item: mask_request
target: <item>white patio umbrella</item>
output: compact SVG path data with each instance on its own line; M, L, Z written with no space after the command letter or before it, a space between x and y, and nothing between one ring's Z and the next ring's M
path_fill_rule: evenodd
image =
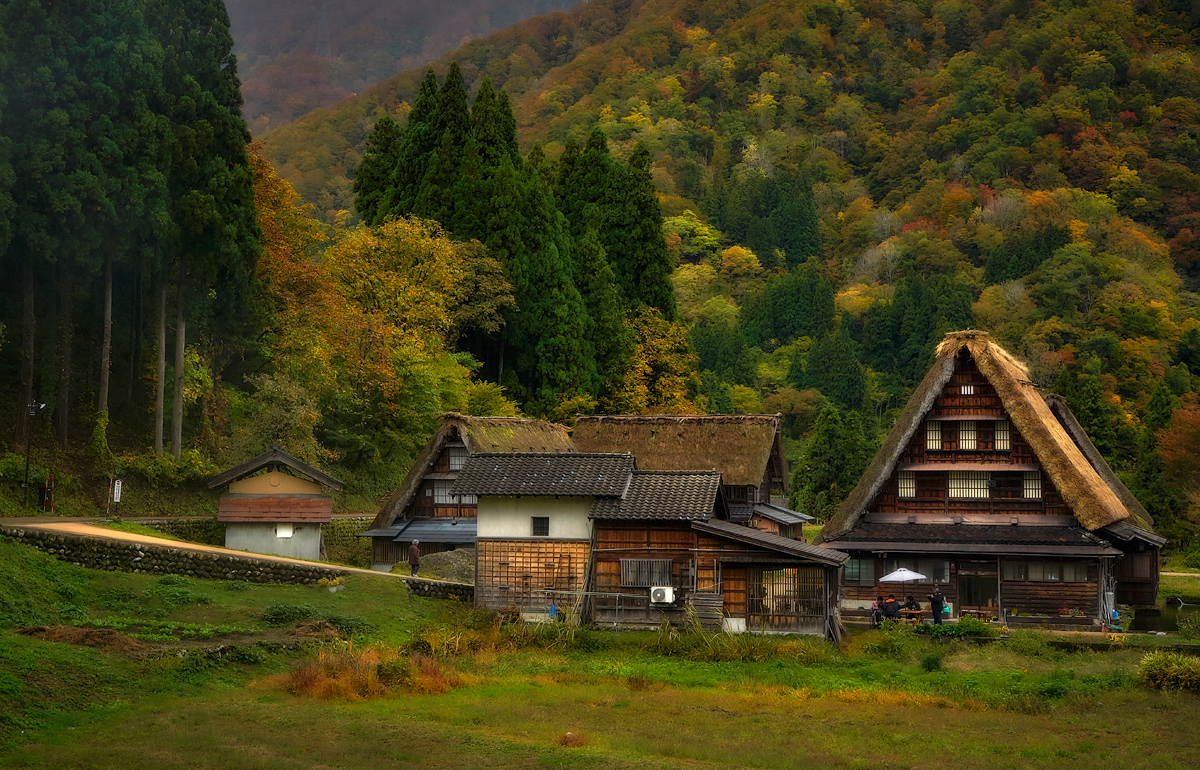
M902 567L880 578L879 582L887 583L896 582L904 583L917 580L923 580L926 576L909 569Z

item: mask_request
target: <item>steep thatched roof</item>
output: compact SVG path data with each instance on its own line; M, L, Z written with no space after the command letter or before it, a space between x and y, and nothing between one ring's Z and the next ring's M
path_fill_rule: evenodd
M1094 469L1104 480L1125 506L1131 517L1130 523L1143 528L1152 529L1153 523L1152 517L1123 482L1116 475L1090 439L1063 398L1056 394L1046 394L1044 399L1052 412Z
M573 433L574 442L579 451L634 454L640 470L719 470L724 485L761 485L774 451L781 462L781 415L631 416L612 416L581 416L577 418ZM786 491L787 475L783 467L779 471Z
M995 390L1012 422L1032 448L1042 467L1082 526L1091 531L1130 517L1129 509L1089 462L1030 380L1027 367L991 340L985 331L963 331L948 334L939 346L934 364L911 397L878 453L858 484L823 530L820 539L825 541L838 537L853 528L889 477L903 451L953 374L956 356L964 353L971 356L979 370Z
M451 412L444 414L437 430L417 457L401 485L383 504L372 524L372 530L391 526L408 505L420 486L422 479L431 468L448 442L458 439L464 443L469 454L504 452L529 452L558 453L575 451L566 426L539 420L504 417L474 417Z

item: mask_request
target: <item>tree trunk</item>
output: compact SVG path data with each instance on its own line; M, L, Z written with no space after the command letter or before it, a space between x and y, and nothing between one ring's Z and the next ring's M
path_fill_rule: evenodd
M60 311L59 315L60 329L60 367L56 397L57 419L56 430L59 447L65 450L68 446L70 387L72 364L72 307L71 282L73 267L66 256L59 263L60 277Z
M162 456L164 445L165 375L166 357L166 313L167 291L165 271L159 275L159 293L158 336L157 346L158 350L156 388L155 423L155 440L154 451L157 456Z
M144 320L143 313L143 288L144 266L137 271L131 316L129 342L129 369L126 396L126 403L133 402L135 384L137 380L141 349L141 338Z
M104 414L108 412L109 383L111 358L112 328L112 257L109 253L105 259L103 307L103 325L102 344L100 354L100 377L98 389L97 413Z
M182 445L183 389L185 366L186 319L185 312L186 272L182 257L180 261L177 294L177 317L175 351L175 361L171 453L177 461L180 457Z
M34 361L36 338L36 324L34 308L34 288L32 262L32 256L28 256L22 272L23 311L22 318L21 398L19 404L20 416L18 424L18 432L24 442L27 438L32 427L28 424L31 420L29 407L33 400Z

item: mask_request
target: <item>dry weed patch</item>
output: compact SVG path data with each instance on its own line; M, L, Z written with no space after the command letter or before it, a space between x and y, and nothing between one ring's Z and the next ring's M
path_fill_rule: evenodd
M307 659L298 663L291 672L271 679L272 683L292 694L318 699L358 701L382 697L400 690L423 694L442 694L468 683L463 675L434 658L420 654L403 655L400 651L385 645L375 645L356 649L350 644L344 646L324 647L319 650L316 659Z

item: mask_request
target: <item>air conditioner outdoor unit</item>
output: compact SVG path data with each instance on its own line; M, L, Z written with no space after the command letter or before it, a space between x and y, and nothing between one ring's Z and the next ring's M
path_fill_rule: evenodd
M657 587L652 587L650 592L651 602L655 604L669 604L674 602L674 589L670 586L659 586Z

